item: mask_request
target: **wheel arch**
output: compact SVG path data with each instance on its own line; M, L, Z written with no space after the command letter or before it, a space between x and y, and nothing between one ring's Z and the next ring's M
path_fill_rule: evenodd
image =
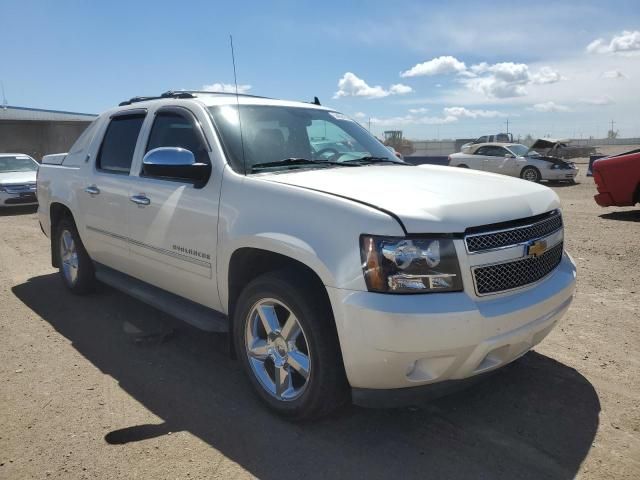
M524 178L524 174L525 170L530 169L532 169L536 171L538 175L538 181L542 180L542 174L540 168L534 165L525 165L520 171L520 178Z
M269 250L253 247L241 247L234 251L229 260L226 282L227 288L227 308L230 336L231 340L233 336L233 318L239 296L246 285L259 276L269 272L280 271L287 271L298 280L311 286L321 297L333 314L331 304L325 284L319 274L312 268L305 263L292 257ZM335 322L332 315L331 321L335 329ZM233 341L230 346L233 350Z

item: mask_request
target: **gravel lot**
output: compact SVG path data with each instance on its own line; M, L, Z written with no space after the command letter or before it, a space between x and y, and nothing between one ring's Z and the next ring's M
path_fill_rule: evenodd
M376 411L349 407L333 418L310 424L291 424L268 413L253 395L237 363L226 357L224 337L201 333L107 287L88 297L74 297L66 291L51 266L48 240L41 234L33 209L0 211L0 479L44 478L263 478L267 479L354 478L557 478L640 478L640 208L599 208L592 199L595 188L583 165L577 186L554 186L564 205L567 247L579 266L578 294L564 322L532 352L474 388L418 408Z

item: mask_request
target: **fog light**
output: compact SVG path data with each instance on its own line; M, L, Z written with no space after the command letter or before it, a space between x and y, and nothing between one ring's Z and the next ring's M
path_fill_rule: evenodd
M421 290L428 289L424 283L422 278L418 277L413 277L401 275L393 275L388 278L389 287L392 291L408 289L409 290Z
M434 291L441 290L449 290L453 287L455 274L427 275L408 275L399 274L388 277L388 284L391 291L406 290L429 290Z

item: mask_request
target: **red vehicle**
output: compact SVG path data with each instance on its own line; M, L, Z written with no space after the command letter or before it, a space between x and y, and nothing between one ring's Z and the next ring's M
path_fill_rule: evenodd
M632 206L640 202L640 149L614 156L608 157L595 161L592 168L594 178L598 192L594 197L597 204L603 207L612 206Z

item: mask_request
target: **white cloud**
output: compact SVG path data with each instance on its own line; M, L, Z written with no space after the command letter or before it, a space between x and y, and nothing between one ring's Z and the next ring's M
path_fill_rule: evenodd
M611 70L603 72L602 77L605 78L611 79L615 79L628 78L625 74L618 70Z
M532 83L537 84L548 84L555 83L563 79L562 78L561 75L550 67L548 66L543 66L537 73L531 75L531 79Z
M339 90L335 93L334 98L338 98L350 96L370 98L380 98L388 96L390 93L380 86L370 86L362 79L351 72L346 72L338 83Z
M442 111L442 116L430 116L420 115L429 110L426 108L415 108L409 109L409 114L402 116L383 118L379 118L375 117L371 119L372 124L382 127L398 127L418 125L439 125L455 123L464 118L474 119L483 118L487 118L506 117L505 113L491 110L471 110L464 107L445 107Z
M367 117L367 115L363 112L356 112L354 115L355 118L359 119L363 119Z
M507 115L501 112L493 110L483 110L479 109L471 110L464 107L445 107L443 110L445 116L453 116L459 118L463 117L470 118L487 118L506 117Z
M413 125L441 125L455 122L459 119L454 116L433 117L423 116L419 116L408 114L409 115L395 117L379 118L375 117L371 118L371 124L382 127L399 127Z
M410 93L414 90L409 86L402 84L393 84L389 89L390 94L396 94L400 95Z
M558 104L552 101L547 101L549 102L540 103L533 105L532 109L536 111L545 113L552 112L566 112L570 111L570 108L566 106Z
M441 56L425 62L417 64L408 70L399 74L403 77L429 76L453 73L459 73L466 70L466 65L462 62L452 56Z
M618 35L612 37L608 44L604 39L599 38L591 42L586 48L587 52L594 54L606 54L610 53L615 54L630 54L640 52L640 30L630 31L625 30Z
M613 99L607 95L603 95L605 96L590 98L580 98L578 102L590 105L600 106L609 105L615 103Z
M562 80L562 76L555 70L548 66L542 66L536 73L532 74L527 64L510 62L504 62L491 65L485 62L471 66L467 72L467 78L461 81L471 90L480 93L489 98L508 98L519 97L527 95L525 86L533 84L551 84Z
M354 97L375 98L382 98L391 95L401 95L409 93L413 91L412 87L402 84L392 84L388 91L381 86L369 86L366 81L360 78L352 72L346 72L338 83L338 91L333 95L335 99L352 96Z
M204 85L201 90L215 92L234 93L236 92L236 88L234 84L218 83L208 85ZM238 93L242 94L250 90L253 86L244 84L245 85L238 85Z

